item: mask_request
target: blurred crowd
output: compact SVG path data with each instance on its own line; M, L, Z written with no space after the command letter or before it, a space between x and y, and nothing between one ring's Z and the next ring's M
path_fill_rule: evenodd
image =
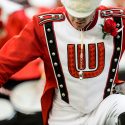
M8 107L9 112L6 118L6 114L0 113L0 125L15 125L19 124L24 125L41 125L42 121L41 117L41 113L40 99L42 95L42 91L44 87L45 83L44 63L43 63L41 59L37 59L31 62L24 67L18 72L12 76L11 77L9 81L3 86L3 90L1 91L0 100L0 108L1 108L6 111L2 112L6 112L7 108L2 107L4 106ZM60 1L61 0L0 0L0 50L4 44L15 35L18 35L28 22L32 19L33 15L46 12L57 7L61 7L62 5ZM125 0L102 0L100 6L119 7L125 8ZM125 53L122 60L120 63L119 77L120 77L125 80L124 76L125 74ZM25 107L34 107L32 111L30 111ZM26 111L25 111L21 109L26 109ZM23 122L21 118L25 119L23 120Z

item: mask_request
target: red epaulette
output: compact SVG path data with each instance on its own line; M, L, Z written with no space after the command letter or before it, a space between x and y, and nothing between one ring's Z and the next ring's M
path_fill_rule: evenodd
M42 14L38 16L40 20L39 24L42 25L40 24L44 24L48 22L53 22L58 21L56 22L62 21L66 18L65 17L63 13L49 13L45 14Z
M111 8L109 9L101 10L101 17L105 18L112 17L120 17L125 18L125 10L124 10L120 8Z

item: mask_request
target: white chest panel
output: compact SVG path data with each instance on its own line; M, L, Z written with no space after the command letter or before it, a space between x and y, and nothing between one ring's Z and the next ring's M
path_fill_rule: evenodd
M100 103L103 98L104 91L106 84L107 79L108 77L108 73L110 66L111 59L113 54L113 47L114 49L113 42L113 37L111 36L107 36L104 41L104 39L102 39L103 33L102 33L100 24L103 24L103 19L99 18L97 24L90 30L83 32L83 44L85 45L86 67L83 71L90 71L90 72L94 69L90 69L88 68L89 60L88 46L92 44L96 45L97 48L97 44L102 43L104 44L105 52L104 56L105 56L104 64L104 68L102 72L98 76L90 78L84 78L81 80L78 78L73 77L69 72L68 61L68 53L67 46L70 44L74 44L75 48L75 55L76 57L77 55L77 44L81 44L80 34L81 34L79 30L74 29L67 19L65 19L65 21L57 23L55 23L54 27L56 36L57 48L58 48L59 56L61 64L65 79L68 93L69 95L69 101L70 105L77 109L79 111L83 113L87 113L91 111ZM96 63L97 61L96 68L98 64L98 55L96 58ZM60 98L60 95L58 91L57 94L57 98ZM77 66L77 60L77 56L76 58L76 68ZM96 56L98 53L99 52L96 52Z
M104 41L102 38L102 34L100 25L103 21L104 20L99 18L97 24L91 30L83 32L84 37L83 42L84 46L85 44L86 66L86 71L90 71L93 69L89 69L88 66L89 61L88 63L89 58L88 53L88 45L91 44L95 44L97 47L97 43L104 43L105 53L105 63L104 68L100 75L97 76L92 78L84 78L81 80L78 78L73 77L69 72L68 63L68 53L67 46L70 44L74 44L75 46L75 50L77 50L76 48L77 46L77 44L81 44L80 35L80 31L75 30L72 26L68 21L67 18L64 22L60 23L57 23L54 25L55 31L58 50L61 64L65 79L68 92L69 96L69 103L75 108L81 112L85 113L89 112L97 106L103 98L104 91L106 84L107 79L108 77L108 73L110 66L111 59L113 54L113 38L110 36L108 36ZM59 96L60 99L60 96L59 91L57 95ZM77 55L77 51L76 51L75 52L75 55ZM96 61L97 61L99 60L96 57ZM76 59L76 63L77 65L77 61ZM98 62L97 63L98 66Z

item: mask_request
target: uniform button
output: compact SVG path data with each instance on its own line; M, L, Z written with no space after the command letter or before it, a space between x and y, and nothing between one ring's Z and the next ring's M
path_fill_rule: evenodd
M60 78L62 76L60 74L56 74L58 75L56 76Z
M116 58L115 57L114 62L117 62L119 60Z
M117 47L117 51L120 51L120 47Z
M55 52L52 52L52 56L55 56Z
M54 66L57 66L59 64L56 62L55 61Z
M112 69L112 72L115 72L115 69Z
M110 88L109 89L108 87L107 92L110 92Z
M50 32L52 30L49 28L47 28L47 31Z
M110 79L110 82L113 82L113 79Z
M50 42L52 45L53 41L54 40L49 40L49 44Z
M63 85L62 84L58 85L61 87L59 88L63 88Z
M65 93L62 93L62 96L65 97Z
M117 23L117 27L120 27L120 25L121 24Z
M120 39L120 36L118 34L116 38L119 39Z

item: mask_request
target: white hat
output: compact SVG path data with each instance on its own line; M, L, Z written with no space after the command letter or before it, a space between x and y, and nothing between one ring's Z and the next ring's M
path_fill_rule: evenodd
M95 10L99 5L101 0L61 0L62 4L64 5L66 9L69 14L75 17L81 18L89 16L91 13L95 11Z

